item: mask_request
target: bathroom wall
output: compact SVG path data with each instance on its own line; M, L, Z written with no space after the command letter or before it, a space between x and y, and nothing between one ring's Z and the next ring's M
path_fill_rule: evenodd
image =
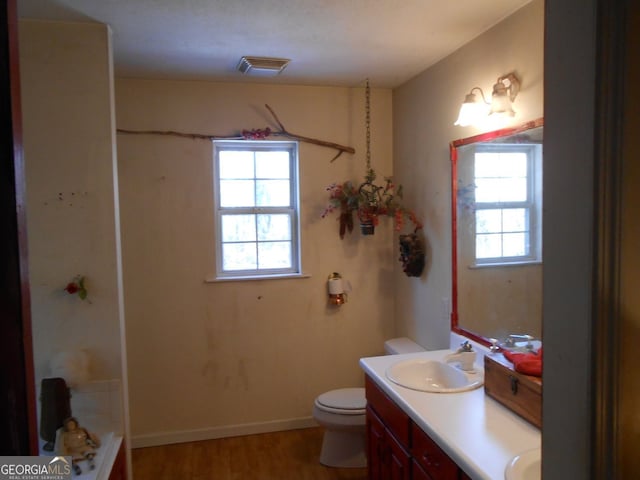
M113 95L110 32L106 25L22 20L19 25L20 62L27 192L27 208L35 373L36 381L51 374L49 363L53 355L61 351L84 349L90 354L90 375L92 379L109 380L122 378L121 363L120 307L117 203L117 185L114 181L115 163L113 136ZM66 293L63 289L78 274L86 276L87 301Z
M59 371L51 371L50 364L52 357L63 351L85 350L90 357L87 381L71 387L71 409L84 426L100 435L106 432L127 435L126 373L123 369L123 308L114 132L113 87L110 31L105 25L22 20L19 24L20 63L27 201L27 220L34 366L37 395L42 378L60 375ZM84 301L65 292L64 287L78 274L85 276L88 296Z
M393 94L394 176L406 187L405 199L417 209L419 216L425 220L424 230L428 257L426 273L418 280L405 277L401 270L395 270L396 291L395 314L398 335L407 335L428 349L448 348L450 323L449 309L451 294L451 176L449 156L449 141L543 117L543 57L544 1L535 0L438 63L395 90ZM454 126L460 105L471 88L479 85L488 96L498 76L515 71L521 80L521 90L514 104L517 115L505 123L488 123L481 128Z
M384 219L373 237L363 237L357 232L339 239L337 217L319 218L327 200L326 186L333 182L362 179L365 170L364 85L354 88L286 86L129 79L116 79L117 127L134 130L168 130L216 135L236 135L243 129L277 127L264 105L269 103L289 132L355 147L356 155L344 154L332 163L333 150L300 142L300 183L303 269L307 278L215 283L204 282L215 273L211 141L164 136L119 134L117 139L121 204L132 432L135 446L308 426L315 396L329 389L364 384L358 358L382 353L383 341L394 333L393 271L397 262L390 219ZM371 109L372 164L381 177L392 173L392 91L373 89ZM333 272L340 272L354 287L347 303L341 307L327 306L326 279Z

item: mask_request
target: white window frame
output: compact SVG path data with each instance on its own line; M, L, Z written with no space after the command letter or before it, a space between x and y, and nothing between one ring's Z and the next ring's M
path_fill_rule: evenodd
M298 276L302 275L300 240L299 193L298 142L292 141L229 140L213 140L213 176L216 267L216 280L268 279L273 278ZM289 151L289 172L290 205L275 207L222 207L220 198L219 154L222 150L263 151ZM224 270L223 265L222 215L256 215L265 213L286 214L290 216L291 233L291 266L287 268L264 268L241 270ZM262 242L256 239L256 247Z
M475 214L473 224L473 258L475 267L518 265L542 262L542 144L502 144L488 143L477 145L474 152L474 159L476 153L485 152L524 152L527 156L527 199L520 202L474 202L475 211L486 209L526 209L528 214L528 253L522 256L504 256L489 258L478 258L476 251L476 241L477 236ZM474 184L476 178L474 169Z

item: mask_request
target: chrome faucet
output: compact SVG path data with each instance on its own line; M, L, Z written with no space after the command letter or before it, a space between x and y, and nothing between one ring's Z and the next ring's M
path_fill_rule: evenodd
M474 364L476 357L476 353L473 348L472 344L468 341L463 342L455 353L449 354L444 358L445 363L459 363L460 369L464 371L474 371Z
M503 345L508 348L512 348L516 346L517 341L523 342L521 341L525 341L528 343L524 346L528 350L533 350L533 345L531 342L534 338L533 336L526 334L509 334Z

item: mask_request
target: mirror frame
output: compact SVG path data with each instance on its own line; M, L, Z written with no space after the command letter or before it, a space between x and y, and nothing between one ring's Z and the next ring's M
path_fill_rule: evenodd
M451 222L452 267L451 326L451 331L466 337L481 344L489 346L491 343L488 339L478 334L462 328L459 324L458 312L457 257L457 196L458 192L457 181L457 175L458 147L476 143L484 142L503 137L514 135L532 129L544 126L544 118L539 118L520 125L488 132L452 141L449 145L451 166Z

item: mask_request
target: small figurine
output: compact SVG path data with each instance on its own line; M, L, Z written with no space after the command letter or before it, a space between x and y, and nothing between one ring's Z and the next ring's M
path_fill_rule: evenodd
M85 460L88 462L90 471L94 469L95 465L93 460L96 454L96 450L100 445L100 441L98 437L79 425L78 420L74 417L69 417L63 421L63 427L59 429L56 441L56 451L59 456L72 456L73 469L76 474L81 475L82 471L78 463Z

